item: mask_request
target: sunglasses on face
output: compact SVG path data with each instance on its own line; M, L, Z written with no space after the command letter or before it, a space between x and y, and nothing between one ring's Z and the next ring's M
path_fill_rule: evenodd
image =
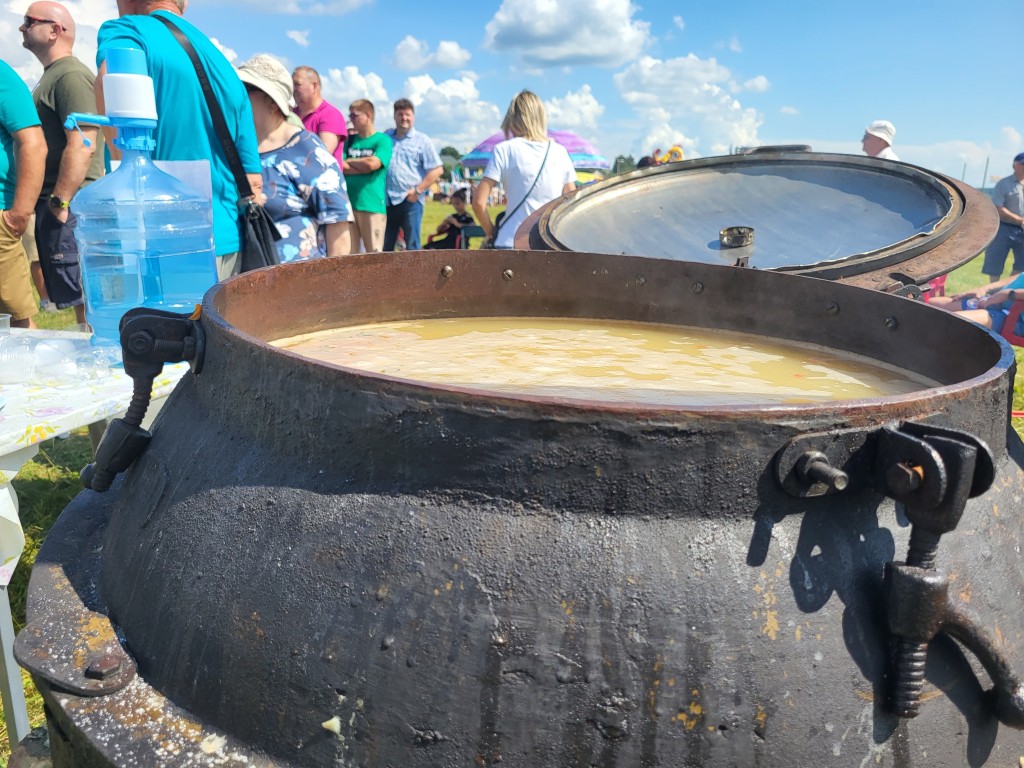
M23 23L22 27L26 29L30 28L37 24L59 24L54 20L36 18L26 15L23 19ZM62 25L61 27L62 31L64 28Z

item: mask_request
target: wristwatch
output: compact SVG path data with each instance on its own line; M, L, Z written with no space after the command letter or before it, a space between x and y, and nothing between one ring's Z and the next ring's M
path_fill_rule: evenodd
M48 201L49 207L56 210L68 209L70 205L70 201L66 200L55 194L51 194Z

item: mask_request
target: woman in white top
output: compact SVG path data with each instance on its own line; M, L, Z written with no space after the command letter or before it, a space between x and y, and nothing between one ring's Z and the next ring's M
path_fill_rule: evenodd
M576 174L566 149L547 137L546 114L541 100L533 93L524 89L513 98L501 126L505 136L511 138L497 144L473 197L473 211L494 248L512 248L515 232L529 215L552 200L575 189ZM500 181L507 199L506 214L499 227L495 227L487 209L487 201L492 190Z

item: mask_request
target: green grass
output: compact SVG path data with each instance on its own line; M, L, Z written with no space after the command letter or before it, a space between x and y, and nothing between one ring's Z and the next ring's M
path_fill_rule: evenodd
M430 200L424 204L424 213L421 228L421 243L426 244L428 236L435 232L438 225L448 216L454 213L454 208L450 205ZM489 211L492 221L500 211L504 210L504 206L489 207ZM482 244L482 239L475 239L470 242L473 249L479 249ZM471 214L476 218L475 214L470 210Z
M61 512L82 487L77 474L91 459L92 449L86 428L75 431L68 440L54 439L40 444L40 453L19 472L13 483L19 499L19 512L26 539L26 547L5 596L10 600L16 631L23 627L25 619L25 599L29 574L43 540ZM31 726L38 727L45 723L42 700L27 674L22 670L22 675ZM0 768L6 765L9 755L6 725L0 721ZM74 324L73 310L66 310L71 319L69 323ZM41 313L52 317L55 313Z
M42 444L39 455L22 470L13 482L20 502L20 513L27 540L26 549L8 591L17 628L23 626L25 618L24 602L29 572L43 539L61 511L79 491L78 471L91 459L91 446L86 430L77 430L68 440L52 440ZM981 256L951 273L947 281L947 293L955 293L989 282L981 273ZM424 240L451 211L451 207L440 203L428 202L425 206L423 225ZM40 313L36 319L41 328L61 329L75 324L73 311L65 310L57 313ZM44 724L41 699L27 676L23 674L32 727ZM0 768L5 768L9 754L6 732L0 722ZM1014 387L1013 410L1024 410L1024 386L1019 378ZM1017 349L1018 364L1024 362L1024 350Z
M981 272L983 260L983 255L977 257L963 266L949 273L946 283L946 294L950 295L965 291L986 284L991 280ZM1024 412L1024 377L1021 373L1024 369L1024 348L1014 347L1018 370L1018 374L1015 380L1012 407L1013 412ZM1013 419L1015 429L1024 436L1024 419ZM1009 273L1004 272L1004 278Z

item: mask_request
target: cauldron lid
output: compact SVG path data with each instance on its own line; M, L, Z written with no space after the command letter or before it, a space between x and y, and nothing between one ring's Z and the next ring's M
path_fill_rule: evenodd
M970 260L988 245L999 222L989 198L959 182L909 164L854 156L805 152L770 151L673 163L614 177L581 189L546 206L527 220L517 234L516 247L568 251L599 251L712 264L732 264L848 281L878 289L878 273L899 283L922 282ZM731 248L719 234L736 226L753 228L753 243Z

